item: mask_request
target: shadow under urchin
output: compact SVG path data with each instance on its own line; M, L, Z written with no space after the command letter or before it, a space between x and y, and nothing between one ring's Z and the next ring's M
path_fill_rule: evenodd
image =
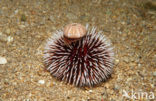
M62 30L58 31L52 35L52 37L48 40L45 48L44 59L45 64L47 69L51 74L53 76L60 80L64 81L67 83L72 84L79 87L86 86L87 86L91 87L100 83L107 80L110 77L113 70L114 54L112 45L110 41L104 36L102 32L96 32L96 28L92 28L91 30L87 30L87 35L75 42L73 42L69 44L65 44L65 41L63 36L63 32Z

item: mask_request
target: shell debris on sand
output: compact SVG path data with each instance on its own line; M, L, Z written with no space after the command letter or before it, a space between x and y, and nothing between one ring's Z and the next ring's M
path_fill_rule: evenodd
M0 34L0 41L4 41L9 43L13 41L13 37L11 36L7 36L7 35L2 33L1 31Z
M7 59L5 57L1 57L0 55L0 64L6 64L7 63Z
M45 81L43 80L39 80L38 83L43 85L44 83L45 85Z

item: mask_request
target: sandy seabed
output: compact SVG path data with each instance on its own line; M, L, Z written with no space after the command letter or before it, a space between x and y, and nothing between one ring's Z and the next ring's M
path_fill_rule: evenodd
M156 100L156 2L153 0L76 0L30 0L0 0L0 101L129 101L135 99L139 101L152 101ZM112 41L115 52L115 64L113 73L111 79L95 87L91 88L86 87L84 88L79 88L72 85L66 84L63 82L59 81L50 75L50 73L44 70L43 55L44 48L46 41L56 30L61 28L67 24L72 22L76 22L84 24L84 25L88 23L91 26L96 26L98 30L102 30L107 37ZM128 94L129 98L125 96L125 92ZM142 92L147 95L141 96Z

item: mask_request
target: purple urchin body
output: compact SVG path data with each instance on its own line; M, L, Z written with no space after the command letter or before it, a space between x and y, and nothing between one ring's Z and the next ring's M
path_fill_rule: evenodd
M96 32L96 28L92 28L91 31L87 30L87 35L81 39L68 45L64 43L66 42L65 41L63 37L63 31L61 30L56 32L48 41L45 48L45 53L44 58L47 69L52 75L53 76L68 83L73 84L77 86L92 86L108 79L112 72L114 59L114 55L113 48L109 40L100 32Z

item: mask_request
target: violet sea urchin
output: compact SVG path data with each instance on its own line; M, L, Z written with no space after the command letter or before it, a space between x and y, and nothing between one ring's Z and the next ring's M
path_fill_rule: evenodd
M86 25L86 33L83 37L76 41L71 41L70 44L65 44L66 42L64 34L65 32L61 30L55 32L52 36L47 42L45 49L44 60L47 67L47 69L52 75L53 76L68 83L73 84L77 86L92 86L108 79L112 72L114 59L114 55L113 48L110 41L104 36L102 32L98 31L97 33L96 28L89 29ZM71 31L76 34L79 34L74 32L77 32L75 31ZM72 29L75 30L79 30L77 29ZM85 32L85 31L81 31L81 32Z

